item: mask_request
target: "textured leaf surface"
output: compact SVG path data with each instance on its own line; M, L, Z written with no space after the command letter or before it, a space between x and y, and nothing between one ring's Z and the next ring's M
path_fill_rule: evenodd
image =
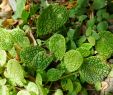
M63 6L58 5L56 4L52 4L54 5L50 5L45 9L43 11L39 17L37 21L37 26L38 30L37 28L37 34L40 35L44 35L52 32L57 30L65 24L68 18L68 13L65 7Z
M0 49L6 50L10 50L13 46L12 36L11 36L9 32L5 29L0 28Z
M66 68L69 72L73 72L77 70L82 64L83 62L83 58L80 52L76 50L71 50L67 52L66 53L64 56L64 63Z
M12 59L8 61L7 66L7 72L6 70L7 76L6 77L10 79L14 84L15 85L16 84L20 86L24 86L22 85L26 82L24 78L24 71L19 63L19 62L14 59Z
M54 53L55 57L59 59L63 59L61 58L63 57L66 50L65 39L62 35L58 34L53 35L50 39L49 44L49 48L52 53Z
M57 81L59 78L60 80L60 78L62 75L63 74L62 71L59 70L54 68L50 68L52 69L49 69L47 73L48 79L50 81Z
M19 45L19 46L24 48L30 46L30 42L28 38L28 37L25 36L25 32L19 28L14 28L16 29L13 29L11 33L13 38L14 43L17 45Z
M108 73L109 75L110 70L110 66L104 63L100 60L101 59L95 56L93 56L88 58L87 58L85 63L84 63L80 69L80 74L83 79L84 80L88 82L89 83L95 83L99 81L102 81L106 76L107 78Z
M101 38L97 41L96 48L96 49L99 54L100 55L104 58L109 58L113 52L113 34L111 32L107 31L104 31L99 33L100 37Z
M34 57L32 62L30 63L35 67L36 67L37 70L42 70L46 69L49 64L51 63L53 58L52 55L46 54L47 53L43 51L38 53L36 53L38 54Z
M37 53L43 50L43 49L37 46L30 46L32 47L27 47L23 49L20 53L20 57L23 62L29 64L27 65L31 65L28 63L32 63L31 62Z

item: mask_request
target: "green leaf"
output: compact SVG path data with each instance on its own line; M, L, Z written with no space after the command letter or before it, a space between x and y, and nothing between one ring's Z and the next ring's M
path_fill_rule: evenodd
M35 83L31 82L29 82L26 88L29 92L33 92L37 94L35 95L39 95L39 91L38 87Z
M98 33L95 31L93 31L91 36L95 38L95 40L99 40L99 38L100 38Z
M63 95L63 91L61 89L57 89L54 94L55 95Z
M70 92L74 91L73 90L73 83L71 79L63 79L65 80L61 80L61 85L64 91L68 90Z
M0 86L0 95L10 95L9 92L9 90L7 86L3 85L4 86Z
M74 85L74 90L76 93L77 94L81 91L82 87L80 83L81 82L75 82Z
M50 50L52 54L53 52L56 58L61 60L63 57L66 50L65 39L63 36L59 34L56 34L52 36L49 41L49 50Z
M91 27L88 27L86 31L86 36L91 36L92 32L93 32Z
M59 80L63 73L63 72L57 69L53 68L52 68L50 69L49 69L47 73L48 79L50 81L55 81Z
M103 21L101 22L97 25L97 29L99 32L102 31L106 31L108 28L108 22L107 21Z
M42 77L40 73L37 73L36 78L36 82L35 80L36 84L38 84L42 85Z
M13 46L13 42L12 37L9 32L8 30L1 28L0 29L0 49L5 50L10 50Z
M96 20L95 18L91 18L91 19L87 21L87 27L89 27L93 28L95 24Z
M77 43L78 43L79 46L83 44L86 40L86 36L84 35L80 37Z
M18 92L17 95L32 95L26 90L22 90Z
M96 42L94 37L90 36L88 38L88 42L93 46L94 46Z
M27 36L25 36L25 32L19 28L16 28L12 30L11 34L13 38L14 44L18 46L18 45L23 48L25 48L29 46L30 46L30 42Z
M23 9L21 17L24 22L26 23L29 16L29 11L28 13L25 9L24 11Z
M16 85L16 84L20 86L23 86L26 82L24 78L24 70L23 69L17 60L13 59L12 59L8 61L7 65L7 69L6 70L8 71L5 72L5 76L10 79L13 84Z
M80 70L80 74L83 80L84 80L89 83L94 83L95 84L97 82L101 82L106 76L107 78L107 76L109 73L111 69L110 66L102 61L101 60L101 59L95 56L92 56L86 59L84 64L81 66Z
M67 34L67 35L69 39L69 40L73 40L74 34L75 34L75 30L73 29L69 29L68 33Z
M102 8L106 6L106 0L94 0L93 4L93 8L97 10Z
M7 56L5 50L0 50L0 66L3 66L6 62Z
M69 72L73 72L77 70L82 64L83 62L83 58L80 52L76 50L71 50L67 52L66 52L64 56L64 64L66 68Z
M4 78L5 79L0 79L0 86L3 85L5 85L7 80Z
M31 64L34 68L35 66L37 70L43 70L47 68L49 66L53 59L53 56L50 54L46 54L46 52L44 51L37 53L33 59L31 63Z
M17 0L16 7L16 12L14 13L14 17L15 19L20 18L21 18L21 16L25 6L26 0Z
M48 34L54 32L64 25L68 19L68 13L65 7L57 4L53 4L51 5L50 5L46 8L43 10L36 23L37 27L37 35L40 36Z
M96 47L96 50L99 55L104 58L104 61L106 58L110 58L113 52L113 41L112 43L113 38L113 34L111 32L107 31L101 31L103 32L99 32L100 39L98 40L95 47Z
M96 84L95 82L95 88L98 92L99 91L102 89L102 85L101 82L97 82Z
M42 47L34 46L29 46L31 47L27 47L23 49L20 53L20 57L22 61L23 62L27 64L25 65L30 65L33 59L36 55L37 53L44 50L45 49L40 48Z

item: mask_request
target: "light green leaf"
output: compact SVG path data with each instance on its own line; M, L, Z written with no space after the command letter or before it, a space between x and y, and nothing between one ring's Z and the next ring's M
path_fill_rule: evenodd
M4 86L0 86L0 95L10 95L9 92L9 90L7 86L3 85Z
M20 18L21 18L21 16L25 6L26 0L17 0L16 7L16 12L14 13L14 17L15 19Z
M0 50L0 66L3 66L6 62L7 57L6 52L5 50Z
M17 95L32 95L26 90L22 90L18 92Z
M64 55L64 54L66 50L65 39L62 35L58 34L56 34L52 36L49 41L49 49L53 54L54 52L54 54L56 58L61 60Z
M19 28L16 28L12 30L11 34L13 38L13 40L16 46L17 45L18 46L19 44L19 47L25 48L29 46L30 46L30 42L27 36L25 36L25 32Z
M94 37L90 36L88 38L88 42L93 46L94 46L96 42Z
M38 84L42 85L42 77L40 73L37 73L36 78L36 84Z
M13 46L13 42L12 37L9 32L8 30L1 28L0 29L0 49L5 50L10 50Z
M54 94L55 95L63 95L63 91L61 89L57 89Z
M64 56L64 64L66 68L69 72L73 72L77 70L82 64L83 62L83 58L80 52L76 50L71 50L67 52L66 52Z
M61 85L64 91L68 90L70 92L74 91L73 90L73 83L71 79L63 79L65 80L61 80Z
M29 82L26 88L29 92L33 92L37 94L35 95L39 95L39 90L36 84L32 82Z
M13 84L16 85L16 84L20 86L21 86L25 85L23 84L27 82L25 81L24 76L24 71L18 61L14 59L12 59L8 61L7 66L7 67L6 71L7 69L6 73L6 77L10 79Z
M0 79L0 85L5 85L7 80L4 78L5 79Z

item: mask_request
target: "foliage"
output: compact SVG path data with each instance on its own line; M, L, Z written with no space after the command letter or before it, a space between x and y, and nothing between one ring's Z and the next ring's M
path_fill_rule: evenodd
M113 69L112 61L113 51L113 21L112 23L113 16L113 12L110 8L113 4L110 0L50 0L16 0L16 11L14 11L14 15L12 14L14 18L7 18L1 23L0 32L0 95L93 95L89 89L94 89L93 94L98 95L94 93L103 90L102 83L106 78L113 77L112 71ZM56 1L60 1L59 3ZM14 21L13 23L10 21Z

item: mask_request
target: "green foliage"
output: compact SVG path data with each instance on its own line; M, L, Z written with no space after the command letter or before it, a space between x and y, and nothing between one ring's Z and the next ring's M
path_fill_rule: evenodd
M52 54L53 52L56 58L61 60L64 55L64 54L66 50L65 42L65 38L61 35L60 34L56 34L52 36L49 41L49 49Z
M93 4L93 8L97 10L102 8L106 6L106 0L94 0Z
M22 12L23 12L26 1L27 0L17 0L16 7L16 11L14 15L14 17L15 19L20 18L21 18Z
M33 59L31 63L34 67L36 67L37 70L42 70L46 69L48 65L52 62L53 58L52 55L46 54L47 53L43 51L38 53L37 53Z
M78 1L72 0L26 0L16 0L17 4L13 6L13 2L10 2L12 7L18 8L14 12L14 18L19 20L15 20L11 17L6 17L7 13L2 10L4 14L1 12L0 16L1 21L0 22L1 29L0 27L0 95L92 95L93 91L89 91L89 89L94 89L94 93L95 91L101 92L102 86L102 81L106 81L106 78L113 77L113 64L112 66L113 60L112 58L113 54L113 25L112 20L113 16L113 12L112 8L113 2L109 0L76 0ZM111 81L107 81L108 84L113 85ZM6 19L1 19L2 14L4 17Z
M0 50L0 66L3 66L6 62L7 56L5 50Z
M11 81L14 85L25 86L23 85L27 82L26 81L24 78L24 71L19 63L19 62L14 59L12 59L8 61L7 66L6 72L4 73L7 78L11 80Z
M49 69L47 73L48 79L48 81L58 81L56 80L60 79L61 75L62 77L63 72L60 70L54 68L50 68L52 69Z
M14 44L17 46L23 47L24 48L30 46L30 42L28 38L28 37L25 36L25 32L19 28L16 28L12 30L11 34L13 38Z
M99 81L101 81L109 74L110 70L110 66L106 64L102 61L101 60L101 59L95 56L90 56L92 57L87 58L85 62L80 69L80 74L83 79L89 83L95 83Z
M99 33L100 38L97 42L96 47L96 49L100 56L102 56L104 58L108 58L112 55L113 51L113 41L112 43L113 38L113 34L111 32L107 31L104 31Z
M43 10L36 23L37 25L37 35L39 35L39 36L54 32L55 31L57 30L65 24L68 18L68 13L65 7L63 6L62 6L55 4L51 4L53 5L49 5L46 9Z
M64 64L67 70L67 71L72 72L76 71L82 64L83 62L83 58L80 52L76 50L71 50L67 52L66 52L64 56Z
M0 49L6 50L10 50L13 46L13 42L11 34L5 29L1 28L0 29Z

